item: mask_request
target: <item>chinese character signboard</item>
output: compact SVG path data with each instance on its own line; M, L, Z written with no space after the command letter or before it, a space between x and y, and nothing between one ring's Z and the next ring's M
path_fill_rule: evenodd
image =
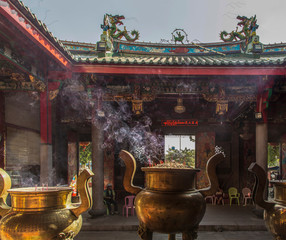
M185 119L183 120L162 120L161 123L162 126L198 126L198 120L190 119Z

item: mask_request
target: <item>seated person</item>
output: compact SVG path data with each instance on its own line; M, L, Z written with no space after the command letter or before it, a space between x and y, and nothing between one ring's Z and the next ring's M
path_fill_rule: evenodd
M224 194L222 189L220 187L219 189L215 194L216 204L218 204L223 201Z
M118 214L118 206L116 201L115 200L115 192L112 188L112 186L109 182L109 184L107 184L107 187L105 191L104 189L104 199L108 208L110 214L113 215L115 211L115 214ZM114 212L113 212L111 207L112 203L114 206Z

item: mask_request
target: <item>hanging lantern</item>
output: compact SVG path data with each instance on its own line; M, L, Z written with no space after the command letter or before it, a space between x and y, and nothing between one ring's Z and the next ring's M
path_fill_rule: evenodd
M228 101L224 100L216 102L216 114L221 115L225 114L228 110Z
M185 106L183 106L183 99L182 98L178 98L177 101L177 106L174 107L174 110L175 112L180 114L185 112L186 108L185 110Z
M141 100L132 100L132 110L136 115L140 115L143 111L143 101Z

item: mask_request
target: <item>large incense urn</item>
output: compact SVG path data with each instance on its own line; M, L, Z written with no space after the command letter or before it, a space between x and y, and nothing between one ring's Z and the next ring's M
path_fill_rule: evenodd
M264 220L269 231L272 233L276 240L286 240L286 181L273 181L274 189L274 202L266 201L264 199L264 190L266 186L266 182L267 174L257 163L253 163L249 166L248 170L254 174L256 180L254 188L253 197L255 203L264 209Z
M71 240L80 231L82 224L82 218L81 214L91 207L91 201L88 190L86 187L87 180L94 174L89 170L86 169L80 173L77 182L79 192L81 200L81 204L71 204L71 198L72 188L68 187L35 187L11 189L11 180L8 174L2 169L0 169L0 213L1 217L0 224L0 240L44 240L65 239ZM11 196L11 208L6 203L6 197L9 192Z
M182 233L183 240L193 240L197 238L197 233L199 224L205 213L206 206L205 197L213 194L217 191L219 187L215 169L217 164L224 158L223 153L217 153L208 160L207 167L207 172L210 182L210 187L199 190L195 189L195 177L199 169L175 168L167 168L145 167L141 168L145 173L145 183L146 187L143 189L133 185L133 178L136 168L136 162L134 158L129 152L122 150L119 156L125 162L126 168L123 184L126 191L136 195L135 200L135 207L137 216L139 220L139 226L138 233L142 240L151 240L154 232L166 233L169 234L169 240L175 239L175 233Z

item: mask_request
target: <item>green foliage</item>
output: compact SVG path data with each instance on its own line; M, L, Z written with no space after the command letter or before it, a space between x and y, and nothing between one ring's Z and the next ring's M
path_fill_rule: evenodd
M191 136L190 134L189 139L191 142L195 142L195 138L192 134Z
M280 149L278 144L268 144L268 166L270 167L279 166L279 159L280 153Z
M167 150L167 154L165 156L166 161L170 161L174 160L176 162L184 164L190 167L195 167L195 150L193 149L188 149L186 148L182 150L179 150L174 148L170 148Z
M92 159L92 153L91 144L90 142L88 143L80 143L79 150L79 157L80 165L83 166L90 162Z

